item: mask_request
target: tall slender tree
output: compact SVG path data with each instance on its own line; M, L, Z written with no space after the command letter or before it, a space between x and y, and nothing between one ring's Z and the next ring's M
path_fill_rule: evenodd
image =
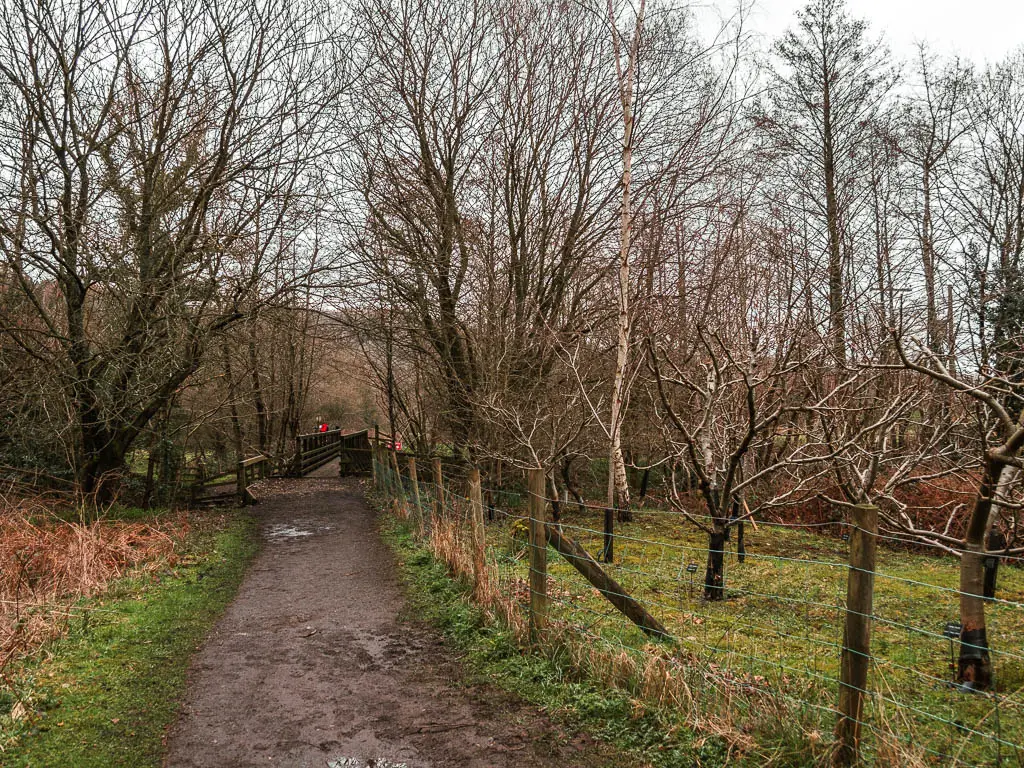
M848 287L852 219L855 199L863 193L866 162L864 146L871 136L872 125L897 77L882 41L868 37L866 22L848 16L844 0L813 0L797 14L797 26L784 34L774 47L777 63L771 80L778 139L791 157L790 177L806 192L802 198L816 223L815 236L823 255L828 313L828 341L835 361L841 365L847 361L848 306L850 295Z

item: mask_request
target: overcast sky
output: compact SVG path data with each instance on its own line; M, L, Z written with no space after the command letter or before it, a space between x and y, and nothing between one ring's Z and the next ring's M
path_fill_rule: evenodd
M1024 43L1024 0L846 0L850 15L868 20L873 34L883 33L894 53L902 59L912 55L916 40L928 40L937 54L957 53L978 64L1001 59L1009 52ZM796 10L805 6L805 0L756 0L754 15L751 21L752 29L772 40L794 23Z

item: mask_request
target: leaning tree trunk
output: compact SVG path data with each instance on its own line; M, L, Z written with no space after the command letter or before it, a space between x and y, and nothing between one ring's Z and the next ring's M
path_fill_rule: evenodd
M960 650L957 673L957 682L976 690L986 690L991 686L992 670L986 631L984 589L984 570L985 542L991 515L992 498L996 490L1003 466L990 455L986 458L985 471L974 505L965 536L960 569L960 613L961 623Z

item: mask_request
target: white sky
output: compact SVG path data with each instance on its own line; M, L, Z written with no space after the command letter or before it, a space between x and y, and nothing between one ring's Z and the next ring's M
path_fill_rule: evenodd
M846 0L850 16L867 19L873 37L882 32L894 54L899 58L907 58L914 54L915 40L927 40L935 53L943 56L955 53L979 65L1004 58L1013 49L1024 44L1024 0ZM796 11L806 4L804 0L756 0L750 24L752 30L765 36L764 47L794 23ZM718 6L724 10L728 3L721 2Z

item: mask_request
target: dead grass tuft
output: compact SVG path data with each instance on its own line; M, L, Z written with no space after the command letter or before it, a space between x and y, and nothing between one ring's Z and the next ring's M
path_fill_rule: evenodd
M40 499L0 496L0 675L8 665L64 631L72 614L72 604L81 597L92 596L105 590L112 581L133 570L154 570L174 561L176 544L189 529L187 515L180 513L157 524L100 520L82 523L65 521L56 515L53 502Z

